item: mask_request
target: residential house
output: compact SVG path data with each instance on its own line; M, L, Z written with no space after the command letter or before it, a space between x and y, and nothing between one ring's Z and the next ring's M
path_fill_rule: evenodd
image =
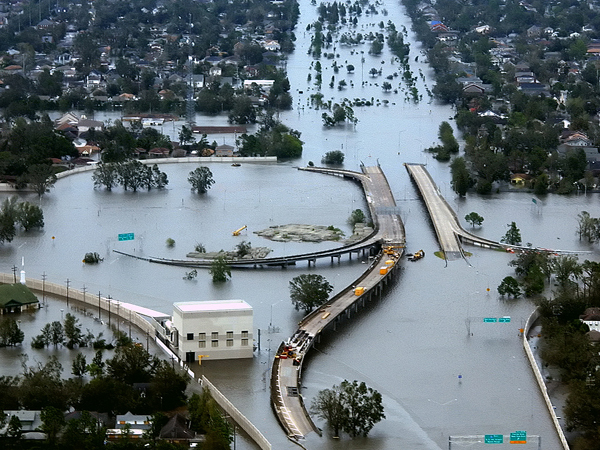
M580 315L579 319L589 327L590 331L595 331L600 332L600 307L591 307L584 310L584 314Z
M600 154L598 148L594 146L592 141L587 136L585 133L578 131L574 132L568 130L562 134L559 141L561 142L557 148L558 154L565 155L571 151L580 150L578 149L584 150L588 163L598 161L600 160Z
M231 145L223 144L224 145L220 145L215 148L215 156L218 157L233 157L235 148Z
M117 439L121 436L126 433L131 437L129 438L137 439L141 438L146 431L150 429L151 425L151 419L146 415L135 415L128 411L126 414L118 415L116 417L115 429L107 429L107 439L112 440Z
M29 310L34 310L39 309L39 300L25 284L16 283L14 284L8 284L0 285L0 315L11 313L17 313Z
M4 424L0 429L0 435L4 436L8 429L10 421L13 416L18 418L21 424L21 429L22 433L21 439L34 440L45 439L47 435L35 431L40 429L43 423L41 419L41 411L37 410L4 410L5 418Z
M196 435L196 433L189 428L189 420L182 416L181 414L177 413L161 428L158 439L181 445L187 446L191 443L204 441L204 438Z

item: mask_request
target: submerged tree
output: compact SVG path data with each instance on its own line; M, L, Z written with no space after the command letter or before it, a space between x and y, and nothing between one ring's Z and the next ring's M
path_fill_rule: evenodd
M231 269L226 260L224 256L218 256L213 262L209 271L209 273L212 277L213 282L224 282L231 278Z
M324 303L328 300L329 294L334 288L329 283L322 275L314 274L302 274L292 279L289 283L291 300L297 310L302 309L308 312Z
M511 245L520 245L522 241L520 231L515 222L511 222L508 226L509 228L506 233L501 239L501 242Z
M189 173L188 180L192 187L192 191L196 191L198 194L206 193L214 183L214 181L212 173L208 167L202 166L197 168L193 171Z
M339 386L335 386L331 389L321 390L311 405L311 412L326 420L335 437L339 437L339 431L343 430L352 437L362 436L366 437L375 424L385 418L381 394L364 383L356 381L351 382L344 380Z

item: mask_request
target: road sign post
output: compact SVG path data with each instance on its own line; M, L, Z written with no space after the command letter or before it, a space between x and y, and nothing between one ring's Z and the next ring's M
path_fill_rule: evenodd
M501 434L492 434L490 435L485 435L484 440L485 444L502 444L504 436Z
M526 431L516 431L511 433L510 434L510 444L526 444L527 442L527 435Z

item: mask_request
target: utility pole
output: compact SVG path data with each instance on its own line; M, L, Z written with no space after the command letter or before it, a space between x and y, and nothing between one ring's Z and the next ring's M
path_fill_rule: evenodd
M67 308L69 305L69 291L70 281L67 277L66 284L66 298Z
M42 275L42 279L43 301L44 306L45 304L45 284L46 278L47 276L45 272Z
M12 266L12 267L14 279L14 283L16 284L17 283L16 274L17 270L17 266L15 265Z
M99 290L98 295L98 308L99 320L101 320L101 293Z
M83 294L84 311L87 311L86 298L86 291L87 289L84 283L82 290Z

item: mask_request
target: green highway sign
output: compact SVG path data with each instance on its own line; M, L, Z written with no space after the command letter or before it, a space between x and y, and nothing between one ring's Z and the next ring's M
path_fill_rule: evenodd
M497 318L484 318L483 321L485 323L493 323L497 322ZM487 434L486 436L488 436Z
M527 442L527 435L526 431L516 431L511 433L510 434L510 444L526 444Z
M487 444L502 444L503 442L503 435L493 434L491 435L485 435L485 441L483 441Z
M512 319L508 316L505 316L500 318L499 317L498 322L505 323L509 323L511 320Z
M124 233L122 234L118 234L118 239L119 241L123 241L134 240L134 233Z

